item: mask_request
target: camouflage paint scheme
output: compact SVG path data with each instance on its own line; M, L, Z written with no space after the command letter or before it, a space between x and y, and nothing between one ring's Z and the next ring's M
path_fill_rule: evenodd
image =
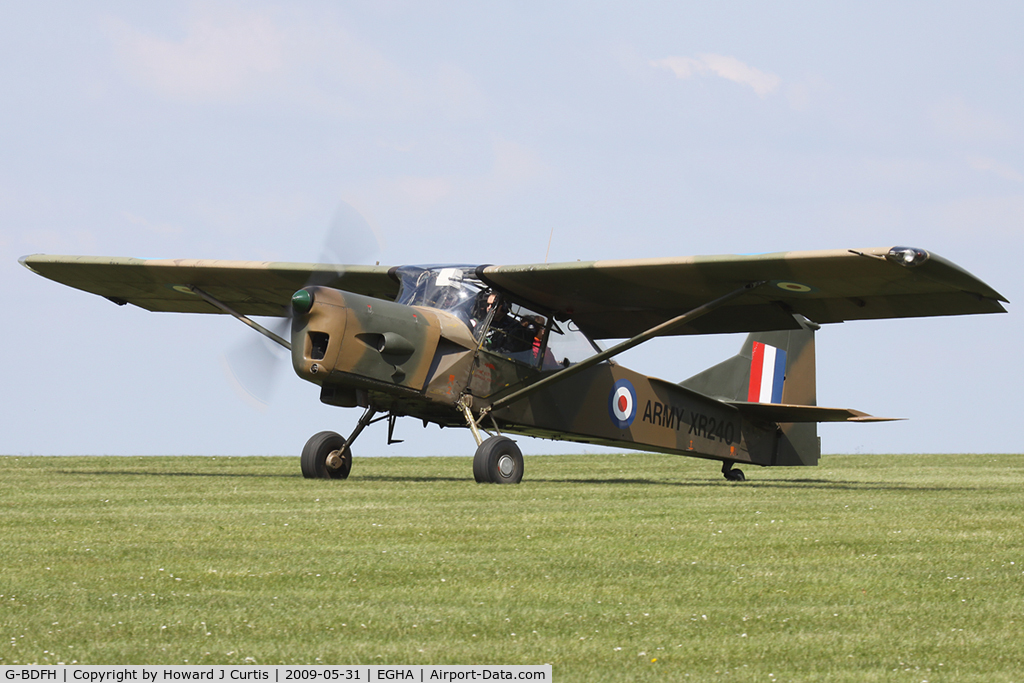
M796 312L819 324L860 319L1003 312L1004 297L973 275L933 253L914 267L899 267L888 257L890 247L777 253L481 267L481 274L487 283L563 320L573 319L592 339L626 338L751 281L767 281L773 285L672 334L707 334L787 329L796 327L788 313ZM246 316L286 316L291 295L302 286L320 285L394 301L400 289L390 267L181 259L169 260L105 257L33 255L21 258L21 264L44 277L121 303L129 303L151 311L222 313L188 291L187 285L196 285ZM788 282L805 283L811 292L787 291L778 285Z
M816 411L801 415L781 409L771 418L813 420L803 424L788 424L756 414L737 398L745 397L749 380L752 342L750 338L738 355L704 373L710 381L705 388L697 376L678 384L642 375L614 363L601 364L546 391L513 404L498 414L511 420L510 430L550 438L564 438L576 441L763 465L816 465L821 454L813 421L846 420L863 416L856 411L836 410L828 414ZM787 376L782 399L783 405L815 406L813 330L779 333L800 338L788 353ZM628 426L621 426L610 415L609 398L617 381L627 380L636 392L636 415ZM802 437L806 441L795 445L794 440ZM695 390L694 385L703 387L706 391Z
M300 378L322 385L321 400L339 406L369 406L398 415L410 415L447 426L466 426L463 416L451 408L460 397L469 396L476 412L491 405L493 401L558 370L542 371L480 347L462 322L441 311L400 305L324 288L313 288L316 304L307 316L296 316L293 325L293 363ZM747 392L752 341L738 356L707 372L736 386L718 383L726 394L716 398L687 386L702 386L700 375L680 385L645 376L611 362L601 363L577 375L490 414L502 431L542 437L766 465L816 465L820 448L811 423L810 442L797 449L786 433L797 425L777 425L775 421L746 411L736 399ZM801 338L799 345L790 350L783 403L805 406L814 406L814 355L813 330L773 333ZM609 398L617 380L629 380L636 393L636 414L628 426L619 426L610 415ZM397 356L377 351L384 334L399 330L417 351ZM833 412L797 416L815 421L859 418L863 413L837 409ZM311 332L327 334L332 341L322 358L312 357ZM780 344L769 335L759 335Z
M45 277L107 298L122 306L128 302L153 311L223 313L193 290L197 288L242 315L292 315L292 362L297 375L319 386L323 403L419 418L445 426L468 426L467 409L480 427L550 438L646 450L761 465L815 465L821 452L815 424L822 421L868 421L876 419L854 410L816 407L814 331L822 323L859 319L1004 312L1002 295L951 262L919 249L891 248L519 266L462 268L457 275L473 281L478 301L492 291L546 324L537 334L531 357L486 347L493 319L479 320L440 307L401 303L404 269L306 264L40 256L23 257L22 264ZM632 337L745 286L750 289L703 315L664 332L672 335L751 332L739 354L678 384L636 373L608 359L588 366L580 359L555 363L545 347L553 329L568 322L593 339ZM750 401L751 370L756 344L785 353L781 401ZM307 292L308 310L290 309L289 302L297 289ZM560 373L564 379L529 394L535 382ZM501 400L524 389L516 400Z

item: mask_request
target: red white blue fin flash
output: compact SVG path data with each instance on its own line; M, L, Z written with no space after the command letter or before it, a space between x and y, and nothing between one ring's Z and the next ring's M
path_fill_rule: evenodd
M786 365L786 350L755 341L753 345L753 353L751 362L748 401L762 403L781 403L782 399Z

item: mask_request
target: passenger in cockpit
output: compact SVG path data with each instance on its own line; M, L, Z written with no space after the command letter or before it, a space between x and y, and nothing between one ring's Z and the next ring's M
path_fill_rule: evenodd
M474 317L475 325L482 324L488 313L493 312L484 343L484 348L492 351L510 354L533 350L543 331L544 320L541 316L527 315L520 318L510 314L507 305L496 292L484 292L478 301L480 311Z

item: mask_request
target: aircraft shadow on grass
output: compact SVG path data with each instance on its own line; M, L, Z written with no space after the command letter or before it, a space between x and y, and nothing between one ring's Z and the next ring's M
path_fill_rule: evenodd
M129 476L152 477L187 477L210 478L257 478L280 479L294 479L295 475L285 474L269 474L238 472L211 473L205 472L155 472L142 470L136 471L123 470L113 471L75 470L64 469L57 470L57 474L99 476Z
M740 486L767 489L803 489L926 492L945 492L978 490L978 487L919 485L912 485L904 483L868 482L802 478L784 480L748 482ZM267 474L240 472L155 472L142 470L101 471L62 469L57 473L68 475L103 476L179 477L218 478L296 479L296 474ZM538 484L568 484L612 486L617 485L638 485L685 488L718 488L729 485L716 481L670 481L639 478L592 478L536 478L532 480ZM405 483L457 482L469 482L468 478L436 475L363 475L362 481Z

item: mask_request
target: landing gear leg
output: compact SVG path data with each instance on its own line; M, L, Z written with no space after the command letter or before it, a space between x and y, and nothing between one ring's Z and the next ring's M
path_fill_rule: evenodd
M346 479L350 473L352 461L351 445L361 432L371 421L376 411L371 408L367 408L348 439L343 439L338 433L327 431L318 433L309 439L303 449L300 459L301 470L304 478Z
M731 461L723 461L722 472L725 478L730 481L745 481L744 473L741 470L732 468L733 462Z

